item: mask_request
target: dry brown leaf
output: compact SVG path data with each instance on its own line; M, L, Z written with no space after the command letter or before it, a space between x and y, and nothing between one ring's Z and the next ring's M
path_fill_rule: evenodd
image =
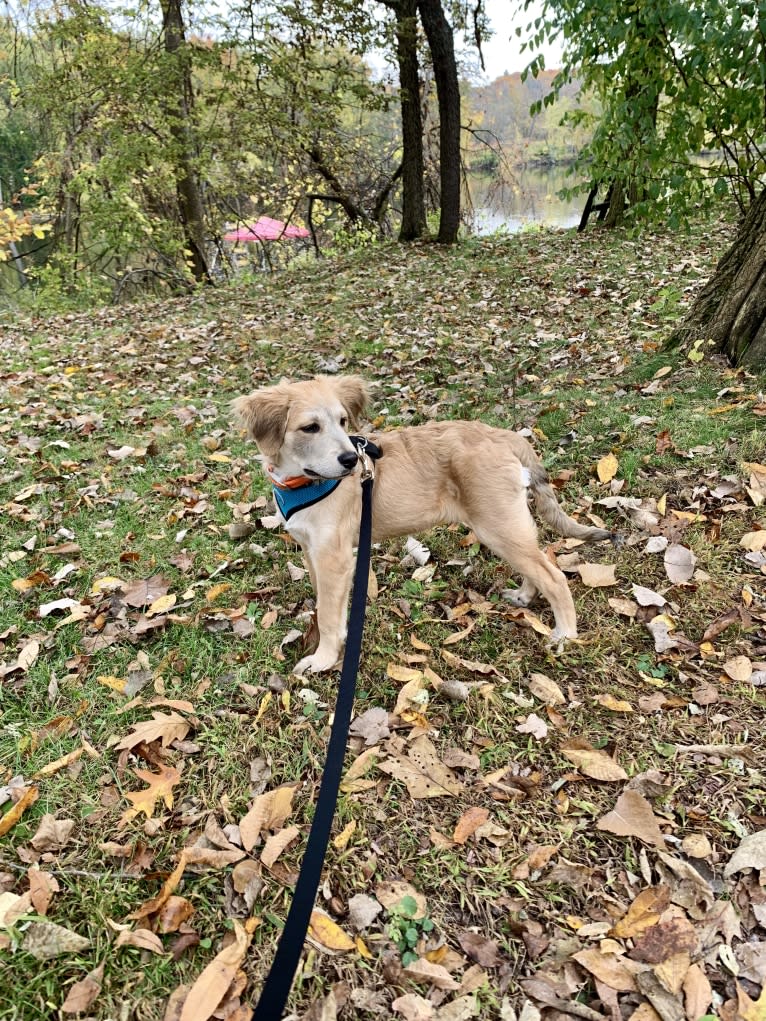
M561 746L561 753L579 769L584 774L594 779L611 782L627 780L628 776L624 769L604 751L596 749L581 740L573 740Z
M470 836L474 834L477 829L487 821L489 817L489 813L487 809L479 807L471 807L465 811L457 822L452 839L455 843L464 844Z
M435 1016L435 1009L430 1001L417 994L408 993L394 1000L391 1004L391 1009L403 1016L406 1021L432 1021Z
M300 836L300 830L298 826L293 825L282 829L267 839L260 856L260 860L267 868L271 868L285 849Z
M403 901L411 899L415 905L415 911L407 915L416 921L425 918L428 911L426 899L409 882L398 880L379 883L374 892L377 899L388 911L400 908Z
M137 920L148 917L159 912L168 900L180 881L187 864L187 852L182 850L175 868L165 881L159 893L145 902L137 909L126 917L131 920Z
M158 773L153 773L147 770L137 769L133 770L136 776L148 784L144 790L132 792L125 792L125 797L132 802L133 807L126 810L121 817L118 826L119 830L143 811L147 818L151 818L159 800L162 800L168 809L172 808L174 800L173 787L180 781L182 769L164 765L160 765ZM180 762L178 766L182 767L184 763Z
M363 778L376 762L380 754L380 747L376 745L361 753L351 764L340 785L340 791L344 793L352 793L369 789L375 786L376 781Z
M747 682L752 675L753 669L751 660L747 656L739 655L730 659L723 664L723 671L732 679L739 682Z
M29 892L32 905L38 915L45 916L53 895L60 890L58 881L50 874L40 870L36 865L28 870L28 878L30 886Z
M653 970L663 987L674 996L679 997L686 976L692 963L688 951L682 951L669 957L655 966Z
M740 540L740 545L744 548L751 552L759 552L766 549L766 528L757 531L745 533Z
M439 989L450 990L459 990L459 984L449 973L446 968L421 957L404 968L403 973L415 982L432 986Z
M565 704L566 699L558 684L550 678L543 674L539 673L531 673L527 684L532 695L549 705L558 705Z
M91 971L82 979L72 985L60 1009L64 1013L83 1013L87 1011L100 993L103 980L105 963L103 960L99 966Z
M605 953L598 949L592 949L588 948L574 954L573 958L601 982L610 988L619 992L636 992L637 988L633 974L628 969L622 959L615 954Z
M40 852L57 851L64 847L69 840L75 825L74 819L63 819L57 820L52 814L45 814L42 818L38 828L30 842L35 849Z
M424 734L411 743L406 757L402 755L392 755L377 765L380 770L404 782L410 795L414 799L455 796L463 791L463 785L452 771L442 763L431 741Z
M141 742L149 744L156 740L161 740L162 747L167 748L175 740L183 741L191 728L191 724L187 720L176 713L164 714L160 712L152 712L152 721L144 721L133 725L133 733L126 736L114 747L118 750L125 749L131 749Z
M684 1002L687 1018L697 1019L702 1017L708 1012L708 1008L712 1002L712 987L704 972L699 964L693 963L686 974L683 984Z
M185 898L177 895L171 895L161 907L156 916L154 927L158 933L165 934L176 932L191 917L195 910L193 904Z
M543 740L548 736L548 727L547 723L534 713L530 713L523 722L517 725L514 729L519 733L532 735L538 741Z
M584 563L577 566L578 572L584 585L588 587L608 587L616 584L617 580L615 574L615 565L608 564Z
M22 649L18 655L17 664L18 669L27 672L37 659L40 651L40 644L33 640L28 642Z
M37 786L33 785L26 789L23 795L12 807L7 813L0 818L0 837L9 832L16 824L27 809L36 802L39 796L39 790Z
M293 810L293 798L297 789L298 784L290 784L266 792L256 797L252 806L240 822L239 827L243 847L249 853L257 843L263 830L277 830L281 828Z
M165 950L161 940L156 934L145 928L139 928L135 930L124 929L119 933L115 942L115 947L124 947L126 946L148 951L159 956L165 954Z
M243 962L252 938L252 925L244 925L237 919L233 919L234 941L224 947L199 975L189 991L180 1014L180 1021L208 1021L226 995Z
M639 893L630 906L626 914L610 929L610 934L616 938L635 938L658 923L661 915L670 902L670 889L666 886L661 885L654 887L649 887Z
M309 927L309 934L323 946L332 950L346 952L356 948L356 944L353 938L346 933L341 927L322 911L314 910L311 915Z
M610 693L606 693L595 696L595 700L602 706L607 709L614 712L629 713L634 711L632 706L627 701L618 699Z
M29 953L36 959L41 961L48 960L64 954L79 952L90 945L90 941L69 929L46 920L30 922L26 928L21 946L24 951Z
M633 790L626 790L619 797L614 809L596 822L596 828L621 836L634 836L646 843L664 849L666 844L657 819L649 802L639 793Z

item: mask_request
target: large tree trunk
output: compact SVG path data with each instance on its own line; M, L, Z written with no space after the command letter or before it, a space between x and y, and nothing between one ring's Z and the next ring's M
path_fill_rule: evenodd
M684 320L669 338L668 345L701 339L712 341L718 351L723 352L735 366L745 364L758 368L766 367L766 189L750 207L730 248L719 262L713 275L700 292Z
M397 60L399 65L401 114L403 149L401 173L403 201L399 241L410 241L422 237L426 226L424 182L423 129L420 95L419 69L417 47L417 0L400 0L392 4L396 17Z
M177 150L176 189L180 218L186 244L189 249L193 276L198 282L211 282L205 234L205 214L200 185L194 167L194 158L190 127L192 104L192 94L191 69L185 47L184 26L180 0L162 0L165 51L174 57L174 81L177 92L171 101L172 110L170 128Z
M460 157L460 116L461 104L452 30L445 16L441 0L416 0L431 54L436 84L440 124L440 224L438 242L450 244L456 242L460 223L461 164Z

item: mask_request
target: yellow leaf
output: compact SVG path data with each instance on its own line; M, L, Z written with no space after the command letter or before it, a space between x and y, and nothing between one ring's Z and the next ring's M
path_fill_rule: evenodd
M213 603L224 593L232 587L231 583L220 583L213 586L206 591L206 599L208 603Z
M126 588L126 583L119 578L111 576L107 576L95 580L91 588L91 595L99 595L105 592L109 592L119 588Z
M660 497L657 503L657 510L660 515L664 516L666 512L667 498L667 492Z
M150 617L156 615L161 614L166 612L174 606L177 600L177 596L173 593L169 593L160 597L153 602L146 611L146 616Z
M341 833L336 836L333 840L333 845L337 850L342 851L346 848L352 835L355 832L357 824L355 820L351 820L344 828Z
M36 802L39 796L39 790L37 786L32 786L27 789L23 795L6 814L0 817L0 837L9 832L17 823L26 809Z
M260 704L259 709L254 722L259 722L267 710L272 701L273 697L272 692L267 692L263 697Z
M629 713L634 711L632 706L626 701L618 699L610 693L600 695L596 696L596 701L605 708L615 712Z
M615 477L619 466L618 460L614 454L610 452L599 460L596 467L597 474L600 482L607 483Z
M320 911L314 910L311 915L309 932L317 942L330 949L338 951L348 951L356 948L356 942L328 916Z
M373 960L373 956L361 937L357 936L355 939L355 945L357 950L362 957L369 960Z
M112 675L98 675L96 678L97 682L122 694L125 690L126 680L125 678L119 678Z
M245 958L252 936L251 932L237 919L233 919L235 940L218 953L197 978L184 1002L179 1021L205 1021L213 1015L232 984Z

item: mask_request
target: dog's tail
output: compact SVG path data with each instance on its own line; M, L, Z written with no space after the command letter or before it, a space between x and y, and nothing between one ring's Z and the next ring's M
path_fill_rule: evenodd
M560 506L553 488L544 469L535 456L535 463L526 465L530 473L530 489L534 497L536 509L541 518L559 534L563 536L591 542L608 539L614 542L617 534L606 529L581 524L564 512Z

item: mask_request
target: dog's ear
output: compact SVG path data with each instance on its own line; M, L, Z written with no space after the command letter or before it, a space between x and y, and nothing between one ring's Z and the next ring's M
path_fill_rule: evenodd
M235 417L246 430L249 436L254 439L263 454L270 457L276 455L283 442L286 428L289 404L289 399L283 387L276 385L233 400L232 407Z
M351 420L352 428L356 426L369 402L369 392L366 382L359 376L345 376L336 378L336 384L338 396L348 413Z

